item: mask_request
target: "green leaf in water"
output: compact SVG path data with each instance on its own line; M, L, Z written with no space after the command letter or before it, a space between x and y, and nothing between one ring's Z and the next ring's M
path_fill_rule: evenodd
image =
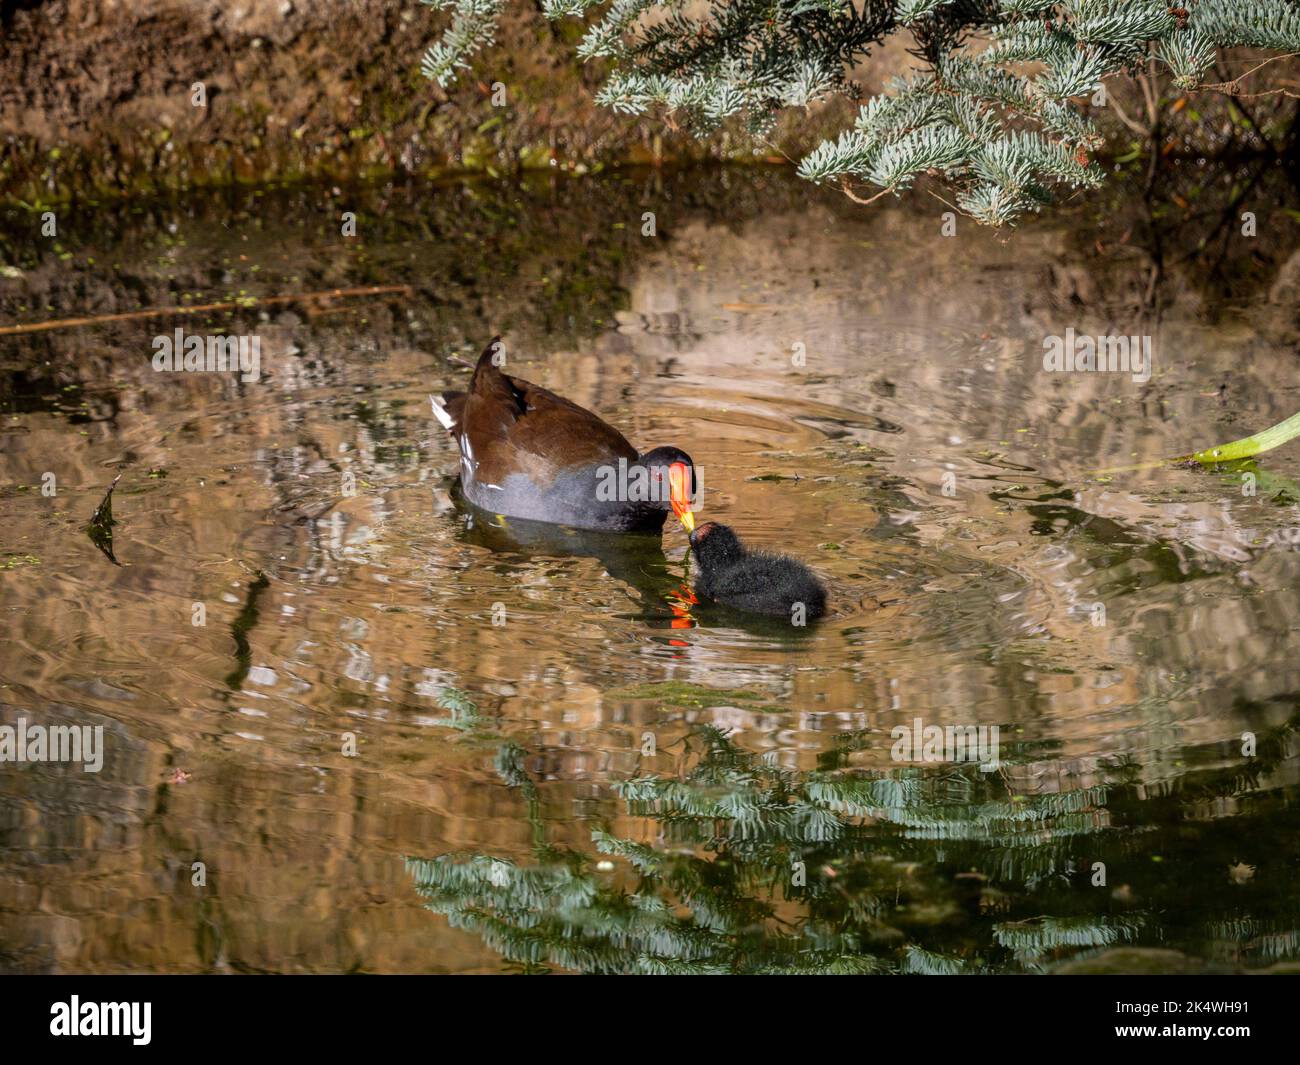
M1198 451L1189 456L1182 456L1177 461L1191 460L1204 464L1216 464L1250 457L1282 445L1300 435L1300 411L1289 418L1254 435L1217 446Z

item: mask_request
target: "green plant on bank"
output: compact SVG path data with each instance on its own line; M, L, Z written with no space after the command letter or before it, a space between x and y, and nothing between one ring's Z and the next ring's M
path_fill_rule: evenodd
M810 151L799 164L800 175L814 182L838 184L856 200L906 191L922 173L938 173L953 188L958 209L984 224L1002 225L1051 201L1054 190L1099 186L1104 174L1091 157L1103 141L1080 104L1097 93L1106 78L1141 70L1166 72L1179 88L1194 89L1224 47L1247 46L1280 54L1300 52L1299 0L1186 0L1182 7L1160 0L789 0L711 0L690 6L679 0L541 0L547 19L582 18L601 6L577 47L578 58L610 64L597 101L619 112L642 115L656 109L677 115L702 134L730 119L742 119L756 138L769 133L782 110L806 107L833 95L862 96L851 76L854 65L894 34L905 34L921 69L864 102L852 127ZM451 25L423 57L423 74L446 88L494 38L506 0L422 0L426 5L452 12ZM854 188L875 190L865 198Z

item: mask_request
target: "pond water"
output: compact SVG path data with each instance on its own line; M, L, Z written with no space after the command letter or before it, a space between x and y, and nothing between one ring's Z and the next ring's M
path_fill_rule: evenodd
M1240 237L1232 203L1185 214L1096 203L1044 214L1010 235L942 223L943 204L926 198L864 211L775 171L715 170L552 181L224 192L71 212L44 242L36 214L6 219L3 324L230 300L241 307L0 337L0 724L103 726L103 764L0 764L0 968L20 972L981 971L1264 969L1300 953L1300 495L1295 444L1236 471L1179 469L1159 461L1263 428L1299 410L1293 292L1278 277L1298 232L1289 193L1250 183L1261 236ZM643 449L671 442L691 452L704 477L702 515L809 563L830 586L831 616L803 629L714 615L691 605L685 534L607 542L470 513L457 501L455 447L430 416L427 394L465 382L462 364L500 331L509 369L598 412ZM261 376L154 372L152 338L176 330L260 336ZM1045 337L1150 335L1150 375L1044 372ZM997 727L997 765L896 758L898 727ZM250 306L248 299L392 284L408 291ZM87 526L116 475L111 525Z

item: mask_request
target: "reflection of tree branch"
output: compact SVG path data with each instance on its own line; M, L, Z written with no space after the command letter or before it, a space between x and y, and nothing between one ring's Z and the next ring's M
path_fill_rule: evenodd
M1154 44L1150 44L1149 51L1147 72L1138 76L1138 82L1141 87L1146 104L1149 122L1149 130L1148 134L1151 144L1150 158L1146 182L1148 196L1154 187L1158 164L1160 159L1161 117L1159 103L1157 72Z
M122 475L120 471L109 486L103 499L94 513L86 530L88 537L114 565L121 565L116 558L113 549L113 527L116 523L112 513L112 498L114 489Z
M226 677L225 683L233 691L239 691L251 667L251 646L248 640L248 634L255 626L259 618L257 602L261 594L269 585L269 580L264 573L258 571L256 579L248 585L245 603L239 615L231 625L231 634L235 641L237 668Z
M1209 274L1210 278L1215 277L1228 253L1230 242L1228 238L1230 227L1238 208L1264 176L1270 164L1264 163L1255 173L1237 196L1231 197L1214 229L1201 243L1202 248L1206 246L1223 232L1224 238L1220 252L1210 269Z
M184 315L298 302L322 302L334 299L397 293L412 294L413 290L407 285L386 285L330 290L263 297L253 297L243 300L149 309L77 318L58 319L41 322L0 327L0 335L24 334L146 318Z
M534 851L539 858L545 858L554 852L546 840L546 831L539 790L524 766L525 750L516 743L506 741L498 749L495 759L497 773L508 787L520 789L525 798L527 806L527 817L532 830Z
M1238 858L1242 821L1215 818L1203 824L1199 847L1178 851L1176 875L1141 864L1127 875L1146 908L1126 912L1104 899L1081 907L1076 877L1087 862L1132 858L1151 824L1180 824L1224 796L1257 793L1293 763L1294 714L1278 729L1260 729L1255 757L1187 774L1177 789L1148 794L1140 766L1125 757L1107 765L1091 786L1029 795L967 764L932 773L914 768L863 774L844 755L879 738L859 732L814 771L783 768L737 745L719 729L704 727L685 738L696 758L683 776L640 776L617 785L629 815L658 821L663 839L651 845L597 830L591 836L598 852L619 859L637 875L634 886L593 870L588 855L548 848L532 867L484 854L407 858L406 869L430 910L481 936L484 943L514 964L539 972L555 966L578 971L613 973L724 973L951 972L1040 966L1053 953L1082 951L1117 940L1153 944L1162 932L1149 915L1194 928L1191 939L1223 939L1221 914L1249 911L1252 901L1277 910L1276 899L1262 887L1253 900L1245 887L1223 907L1206 906L1206 896L1189 897L1181 885ZM499 750L496 765L506 783L529 792L531 821L541 824L534 785L522 767L524 750L512 742ZM981 924L927 925L924 915L966 903L976 904ZM1269 824L1288 797L1277 781L1267 805L1261 796L1245 827ZM1034 763L1027 744L1000 760L1000 769ZM806 885L792 888L789 870L797 860L807 871ZM886 958L873 953L891 937L904 937ZM1288 928L1295 921L1289 905L1275 920Z

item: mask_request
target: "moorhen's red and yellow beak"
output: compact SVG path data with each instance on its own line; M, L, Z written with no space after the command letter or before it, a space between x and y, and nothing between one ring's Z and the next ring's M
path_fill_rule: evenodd
M690 471L684 463L677 462L670 465L668 472L671 508L688 533L695 529L695 521L694 516L690 509L690 488L691 476Z

